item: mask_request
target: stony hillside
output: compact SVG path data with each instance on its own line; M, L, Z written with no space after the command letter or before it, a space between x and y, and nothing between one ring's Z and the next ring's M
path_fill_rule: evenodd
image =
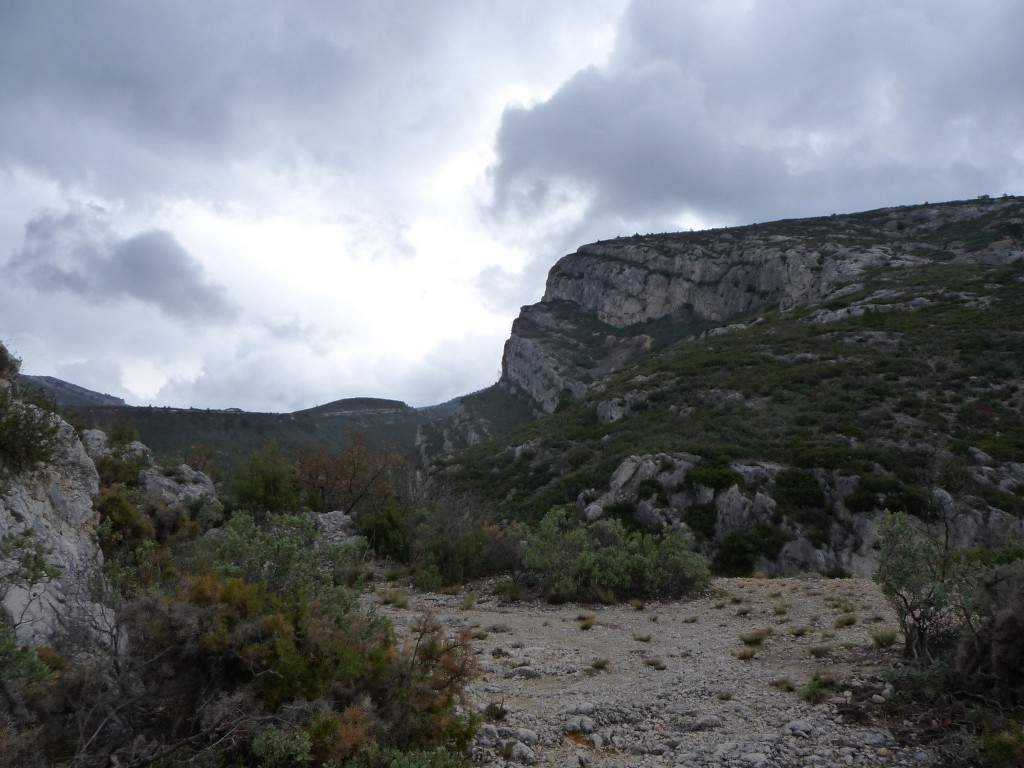
M505 349L502 381L479 403L470 402L446 428L444 448L477 444L436 463L434 476L515 518L536 519L554 504L576 503L591 519L610 514L654 530L667 523L688 525L725 570L760 566L784 572L811 568L869 573L874 569L874 517L883 509L902 509L923 516L938 510L957 511L962 539L982 543L1009 533L1021 537L1024 508L1024 339L1020 321L1024 297L1024 198L1003 198L907 207L714 231L626 238L585 246L552 267L543 301L523 309ZM422 435L422 445L438 449L436 435Z

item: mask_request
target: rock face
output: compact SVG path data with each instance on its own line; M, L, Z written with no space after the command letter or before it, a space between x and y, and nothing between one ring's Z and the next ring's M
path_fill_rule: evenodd
M501 381L529 395L546 414L554 411L561 399L579 396L592 384L650 349L652 340L643 328L651 324L674 325L676 337L771 307L787 309L821 302L852 285L873 267L913 268L937 258L962 262L1003 264L1024 260L1024 202L1020 197L887 209L849 216L837 216L705 232L638 236L585 245L558 261L550 271L542 302L523 308L504 350ZM969 251L958 228L967 222L991 234L988 242L971 242Z
M718 488L702 484L693 470L702 465L702 457L684 453L627 456L609 477L607 488L586 490L577 498L577 507L590 522L603 516L609 508L629 509L635 522L644 530L657 531L667 527L687 526L695 535L700 549L709 555L735 531L773 529L782 540L777 551L759 556L756 565L757 570L782 577L807 572L827 573L840 572L869 578L877 571L879 534L876 526L883 512L853 513L844 505L857 487L857 478L818 469L813 475L834 516L826 530L810 534L805 526L781 513L776 498L775 481L785 466L766 463L749 464L734 462L728 467L737 480ZM953 545L993 547L1008 541L1024 542L1024 520L996 508L976 509L955 506L948 492L935 487L931 507L949 521ZM992 476L1014 478L1021 469L1019 463L984 469ZM700 510L706 517L696 519L690 512Z
M98 476L95 466L71 426L61 422L58 446L51 462L35 471L23 473L11 479L0 496L0 535L31 529L48 552L47 562L60 570L60 575L30 590L15 585L7 594L2 607L15 622L18 641L40 644L50 643L72 622L85 620L94 624L103 618L104 610L90 600L87 589L102 567L102 555L93 535L99 519L92 507L92 497L98 492Z

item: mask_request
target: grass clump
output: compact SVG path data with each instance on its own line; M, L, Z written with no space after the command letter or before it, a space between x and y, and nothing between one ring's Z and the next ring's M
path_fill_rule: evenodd
M767 638L771 635L771 630L767 629L761 629L759 630L753 631L741 634L739 638L746 646L761 646Z
M889 628L883 628L870 631L870 637L875 647L881 649L885 649L894 645L899 635L897 630Z
M398 608L404 608L408 607L409 601L409 593L403 589L396 588L382 591L379 596L380 600L383 605L389 605Z
M809 653L813 658L818 659L824 658L832 653L834 649L832 645L816 645L809 648Z
M838 687L836 680L830 676L815 674L812 680L800 693L800 697L805 701L812 704L816 704L821 703L829 698L837 691Z

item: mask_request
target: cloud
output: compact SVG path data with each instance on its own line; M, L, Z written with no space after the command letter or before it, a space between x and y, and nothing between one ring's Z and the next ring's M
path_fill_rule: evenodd
M169 317L188 322L227 322L237 315L224 287L205 281L201 264L186 252L169 232L158 230L141 232L125 239L116 234L97 210L79 209L64 214L44 213L27 223L22 246L11 259L7 271L25 280L35 289L44 293L64 291L95 302L116 302L131 299L154 306Z
M1024 85L1016 73L1023 62L1014 30L1024 29L1024 6L1010 0L991 0L968 7L951 1L908 6L875 0L852 5L800 0L781 6L765 0L682 4L661 0L635 0L622 20L615 51L607 65L581 70L544 103L506 109L496 141L497 161L492 169L494 209L500 216L525 217L575 199L580 219L592 228L609 215L638 219L698 217L730 223L1005 191L1007 186L1024 180Z

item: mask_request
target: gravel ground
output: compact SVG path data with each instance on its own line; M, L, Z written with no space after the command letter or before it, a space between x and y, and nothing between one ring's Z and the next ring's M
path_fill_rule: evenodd
M892 693L879 674L898 659L898 644L879 650L871 635L895 631L896 617L874 583L864 579L718 579L701 599L636 606L550 605L533 601L507 603L486 593L450 595L409 592L407 606L380 605L400 632L423 610L431 611L448 626L470 630L482 673L470 688L471 705L483 713L491 706L474 748L474 760L482 765L587 766L923 766L932 763L928 750L899 743L873 711ZM816 705L799 695L816 677L836 680Z

